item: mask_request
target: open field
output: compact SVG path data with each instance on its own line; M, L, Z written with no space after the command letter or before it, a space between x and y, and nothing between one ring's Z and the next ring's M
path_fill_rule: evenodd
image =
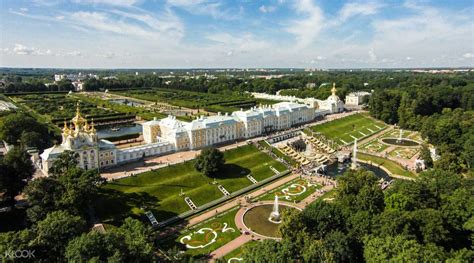
M235 223L235 216L238 210L238 206L220 214L191 227L191 228L182 231L177 235L162 241L160 247L165 251L176 247L185 252L186 254L194 256L201 256L206 255L236 238L241 234Z
M331 139L340 145L351 143L357 138L358 139L369 136L378 132L384 129L387 125L380 121L374 119L365 114L358 113L350 116L328 122L318 125L312 126L311 129L312 131L321 133L328 138Z
M101 198L96 202L96 211L104 222L120 220L130 215L139 216L147 210L151 210L159 221L178 215L190 209L183 197L190 197L196 206L200 206L224 196L217 186L211 183L213 179L206 177L194 169L194 160L179 164L170 166L164 168L117 180L109 183L102 188ZM250 173L258 182L275 174L270 168L271 166L281 172L286 170L284 166L252 145L248 145L225 152L226 164L216 181L231 193L252 184L246 176ZM180 196L181 189L186 196Z
M415 176L412 172L405 170L402 166L395 162L384 158L359 152L357 156L360 160L369 161L373 163L371 164L379 165L384 167L392 173L398 175L410 177L414 177Z
M177 106L196 109L203 109L212 112L228 112L237 111L241 108L246 109L257 105L257 100L246 96L227 94L217 94L168 89L147 89L145 90L137 90L121 91L112 92L115 94L155 102L165 102ZM259 101L262 102L269 104L268 101Z

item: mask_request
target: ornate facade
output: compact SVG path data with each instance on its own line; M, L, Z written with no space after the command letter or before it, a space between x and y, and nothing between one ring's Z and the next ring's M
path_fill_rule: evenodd
M287 129L293 126L311 121L315 118L315 110L307 105L288 102L283 102L268 106L254 107L246 111L242 110L234 112L231 114L219 114L215 116L205 117L202 116L188 123L178 120L173 116L169 116L159 121L155 120L143 124L143 129L144 140L149 143L162 142L168 142L172 144L177 151L192 149L196 149L240 139L256 137L269 132Z

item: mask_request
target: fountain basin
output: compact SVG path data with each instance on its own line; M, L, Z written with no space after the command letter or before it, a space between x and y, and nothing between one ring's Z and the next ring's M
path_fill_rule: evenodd
M334 163L330 165L327 166L324 175L334 178L343 174L352 167L352 162L346 162L344 163ZM372 172L378 177L387 180L391 179L388 173L383 170L375 165L367 164L368 163L357 162L357 167L360 169L364 169Z
M401 138L403 139L395 138L385 138L381 140L383 143L393 145L400 146L415 147L420 145L421 144L417 142L412 140Z
M269 220L269 216L273 211L273 204L269 203L256 206L247 210L243 216L243 222L246 227L252 232L263 237L277 239L281 238L281 233L279 232L279 228L281 221L277 221ZM298 208L280 202L279 207L280 213L289 209L295 209L302 210Z

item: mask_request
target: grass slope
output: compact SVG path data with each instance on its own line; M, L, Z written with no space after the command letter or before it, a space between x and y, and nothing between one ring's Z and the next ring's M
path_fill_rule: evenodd
M354 141L354 137L358 139L378 132L387 126L382 122L376 120L370 117L366 114L357 113L346 117L328 122L318 125L312 126L311 129L312 131L321 133L328 138L333 140L339 144L349 143Z
M216 186L209 183L213 180L198 172L193 168L194 160L183 163L121 179L109 183L102 188L101 198L96 203L96 210L100 218L105 221L116 221L131 215L138 216L147 210L151 210L159 221L178 215L190 209L184 200L184 196L179 196L181 189L185 192L198 207L223 196ZM249 172L258 182L275 174L268 167L272 166L279 171L284 171L285 167L280 163L272 159L266 154L261 152L252 144L225 152L226 164L218 178L218 182L224 186L229 192L233 192L252 184L246 177Z
M359 152L357 156L360 160L369 161L376 165L380 165L384 167L394 174L409 177L413 177L415 176L412 172L405 170L402 166L395 162L391 160L390 160L380 157Z

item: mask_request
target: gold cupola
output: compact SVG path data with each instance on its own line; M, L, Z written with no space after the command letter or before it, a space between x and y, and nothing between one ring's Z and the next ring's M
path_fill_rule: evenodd
M333 82L333 88L331 89L332 95L332 96L336 96L336 91L337 91L335 82Z
M86 123L86 119L82 117L81 113L80 112L80 106L78 101L76 111L76 116L72 119L72 123L74 123L75 129L77 131L81 130Z

